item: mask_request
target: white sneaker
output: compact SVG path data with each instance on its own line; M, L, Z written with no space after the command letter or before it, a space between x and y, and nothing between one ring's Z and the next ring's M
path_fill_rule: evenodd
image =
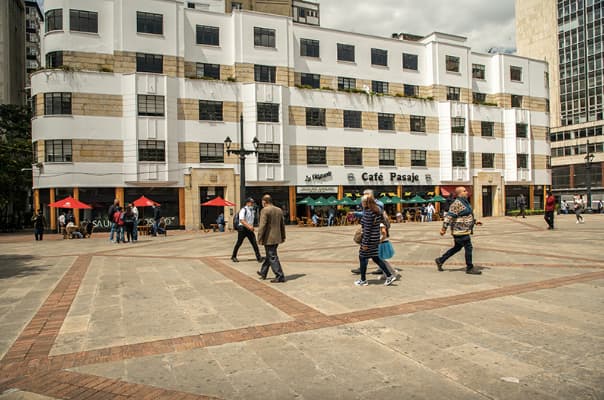
M579 224L579 221L577 219L576 224Z
M360 279L356 281L353 283L357 286L368 286L368 284L367 280L360 280Z
M384 284L384 286L388 286L392 284L397 278L398 277L394 274L387 278Z

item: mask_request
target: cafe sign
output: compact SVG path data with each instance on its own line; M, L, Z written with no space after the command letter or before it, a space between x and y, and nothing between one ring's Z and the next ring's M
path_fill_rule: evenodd
M298 186L297 189L297 193L300 194L316 194L333 193L337 193L338 191L338 186Z
M406 174L400 174L396 172L389 172L385 174L380 172L371 173L367 172L363 172L361 175L361 179L365 182L378 182L382 183L386 181L400 183L415 183L419 182L420 178L418 174L414 173Z
M321 173L316 173L311 175L307 175L305 178L305 182L320 181L331 177L332 175L331 171L327 171L329 172Z

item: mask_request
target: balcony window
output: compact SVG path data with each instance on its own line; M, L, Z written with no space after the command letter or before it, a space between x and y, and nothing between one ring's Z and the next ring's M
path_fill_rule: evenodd
M338 77L338 90L349 90L356 89L356 78Z
M415 97L419 96L419 86L415 85L404 84L404 95L410 97Z
M137 33L144 33L162 35L163 33L163 14L158 14L137 11Z
M320 88L320 75L318 74L305 73L301 73L301 85L306 86L310 86L310 87L315 89Z
M165 162L165 142L160 140L138 140L138 161L153 162Z
M254 65L254 78L256 82L260 82L275 83L276 79L276 67L272 66L260 65Z
M164 103L164 96L148 95L138 95L137 98L138 116L165 116Z
M514 108L522 108L522 105L523 97L519 95L511 95L511 106Z
M516 137L519 138L527 138L528 136L528 125L524 123L516 123Z
M452 101L460 101L460 88L458 87L447 87L447 100Z
M279 122L279 104L273 103L257 103L257 122Z
M200 163L224 163L224 143L200 143Z
M46 68L57 68L62 66L63 64L63 52L61 51L53 51L55 52L50 52L46 54Z
M486 102L486 94L477 92L473 92L473 103L476 104L482 104Z
M220 80L220 64L196 63L196 78L206 78Z
M306 149L307 161L307 165L327 165L326 156L326 147L320 146L308 146Z
M47 32L59 30L59 31L63 29L63 23L62 19L63 15L63 9L54 9L46 12L45 15L46 24L45 27Z
M50 163L55 162L72 162L72 140L45 140L45 161Z
M465 132L465 118L454 117L452 118L451 119L451 132L454 133L464 134Z
M280 144L258 144L258 163L269 163L276 164L280 163Z
M452 154L452 166L455 167L466 167L466 153L462 151L453 151Z
M136 72L159 73L163 73L163 56L161 55L141 53L137 53L136 58Z
M520 169L528 169L528 154L517 154L517 168Z
M387 94L389 90L389 87L388 82L378 81L372 81L372 91L376 93Z

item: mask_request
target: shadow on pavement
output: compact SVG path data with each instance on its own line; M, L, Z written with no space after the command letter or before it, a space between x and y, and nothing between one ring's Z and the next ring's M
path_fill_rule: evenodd
M30 255L4 254L0 256L0 279L5 279L15 277L23 277L37 274L46 270L48 267L40 266L31 266L27 264L37 258Z
M297 274L287 275L286 273L286 279L287 281L296 280L296 279L301 278L306 276L306 274Z

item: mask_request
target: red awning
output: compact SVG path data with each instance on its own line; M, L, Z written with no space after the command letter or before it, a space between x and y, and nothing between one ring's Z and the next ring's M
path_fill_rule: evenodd
M159 206L160 204L152 200L147 198L144 195L139 198L133 201L133 204L137 207Z
M235 204L229 201L225 200L222 197L218 196L213 199L201 204L203 206L235 206Z
M83 203L77 200L70 196L68 196L68 197L58 201L49 204L49 206L55 208L78 209L93 209L90 205Z

